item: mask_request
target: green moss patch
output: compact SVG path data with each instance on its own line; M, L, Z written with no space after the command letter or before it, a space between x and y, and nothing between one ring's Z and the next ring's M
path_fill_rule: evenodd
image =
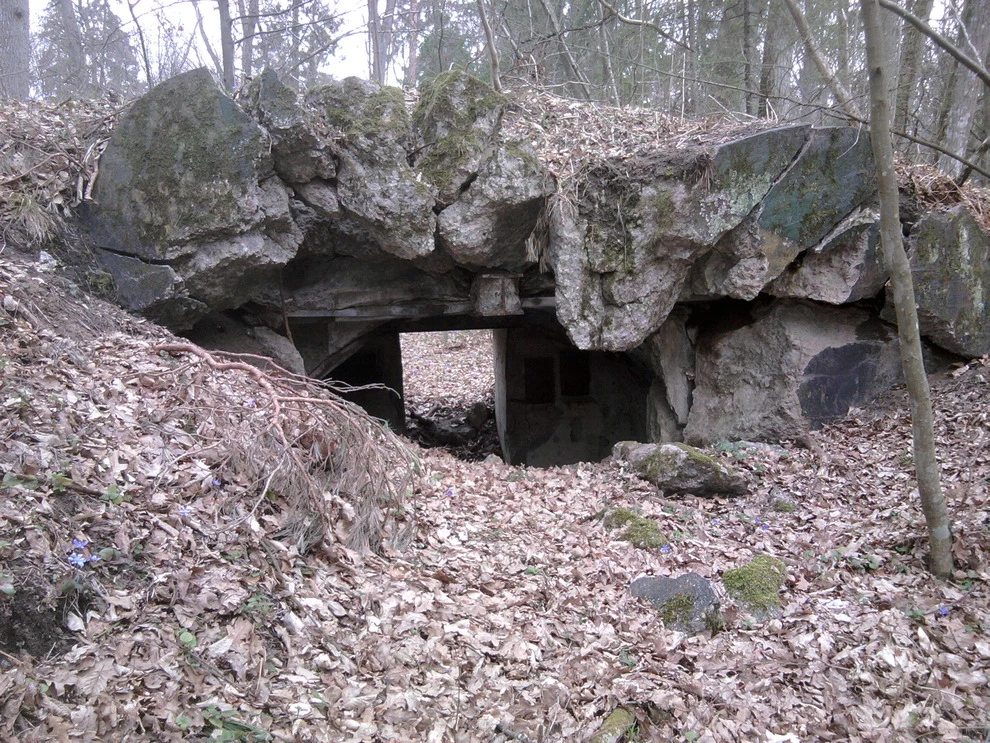
M641 549L658 549L669 542L655 521L641 516L631 509L623 508L617 508L607 514L603 520L603 525L608 529L617 529L625 527L624 531L619 538Z
M753 608L764 611L780 606L779 591L786 579L786 566L780 559L761 554L742 567L724 571L723 583L731 596Z
M674 627L686 625L691 622L694 609L694 599L690 594L685 593L678 594L669 599L659 607L659 613L666 627Z

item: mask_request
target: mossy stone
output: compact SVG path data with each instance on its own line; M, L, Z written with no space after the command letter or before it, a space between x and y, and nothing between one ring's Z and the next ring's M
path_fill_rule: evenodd
M766 555L759 555L744 566L724 571L723 583L731 596L749 607L763 612L777 608L780 604L779 591L784 584L787 574L786 567L782 560Z

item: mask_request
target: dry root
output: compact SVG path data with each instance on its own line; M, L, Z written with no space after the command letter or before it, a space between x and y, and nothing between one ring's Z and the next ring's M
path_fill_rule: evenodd
M327 386L275 367L266 372L246 362L244 355L212 354L190 343L168 343L155 346L155 351L192 357L190 362L180 368L190 372L193 382L185 388L183 406L196 408L197 434L220 447L227 471L258 484L258 499L252 513L265 497L278 496L299 514L289 535L302 552L327 535L340 534L348 548L364 553L380 551L389 514L400 507L415 464L412 454L384 424L368 416L364 411L334 394ZM205 375L217 375L205 385Z

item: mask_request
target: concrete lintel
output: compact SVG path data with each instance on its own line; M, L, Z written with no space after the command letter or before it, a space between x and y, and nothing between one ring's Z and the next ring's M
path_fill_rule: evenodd
M355 307L337 309L296 311L287 313L289 318L294 320L333 319L343 322L352 321L364 322L373 321L384 321L398 319L477 314L475 302L452 302L441 304L433 303L429 304ZM520 299L520 312L526 309L551 310L556 307L556 297L534 297ZM520 314L514 312L505 314Z

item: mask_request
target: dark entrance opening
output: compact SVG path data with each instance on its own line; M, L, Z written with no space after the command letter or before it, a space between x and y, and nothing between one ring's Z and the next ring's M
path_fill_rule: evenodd
M311 376L357 385L375 383L389 388L355 391L347 396L390 425L426 446L442 446L464 459L482 460L494 453L510 464L549 466L604 459L619 440L649 440L652 373L627 354L583 351L574 347L551 312L529 310L523 314L495 317L460 315L390 319L386 315L369 318L313 318L293 323L293 335Z

